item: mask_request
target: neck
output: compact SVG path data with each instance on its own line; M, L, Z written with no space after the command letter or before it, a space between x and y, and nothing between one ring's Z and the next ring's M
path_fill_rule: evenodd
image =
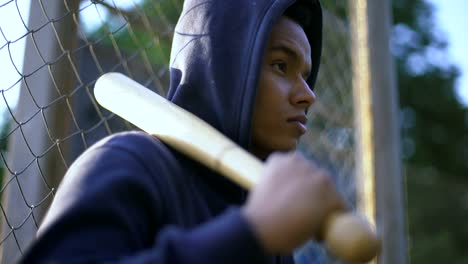
M252 148L248 151L259 159L263 161L265 161L272 152L270 151L260 149L256 148Z

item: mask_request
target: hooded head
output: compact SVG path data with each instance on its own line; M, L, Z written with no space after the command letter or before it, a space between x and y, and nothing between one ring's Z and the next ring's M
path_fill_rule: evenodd
M302 133L305 114L315 98L312 91L316 80L320 61L322 34L322 16L319 2L314 0L225 0L221 1L193 0L185 0L183 9L175 30L170 64L171 70L171 82L168 99L200 117L244 148L263 158L273 151L289 150L295 147L297 140ZM288 89L288 101L281 103L281 89ZM298 57L294 66L289 60ZM285 78L287 69L289 77ZM276 86L277 92L272 91Z

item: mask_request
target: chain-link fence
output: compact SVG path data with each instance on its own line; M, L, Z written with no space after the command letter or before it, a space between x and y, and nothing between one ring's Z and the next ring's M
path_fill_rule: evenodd
M122 72L155 91L164 94L168 86L169 79L167 67L174 25L183 4L183 0L107 0L103 1L77 0L45 0L31 1L30 9L21 8L20 0L0 1L0 12L8 13L10 18L0 20L0 64L9 66L14 78L0 80L2 98L0 105L3 112L1 136L2 183L0 191L2 198L0 220L3 226L0 243L3 253L3 261L7 262L21 255L33 238L50 203L64 173L77 156L96 141L112 133L133 128L126 122L99 107L91 94L96 78L107 72L114 71ZM321 1L324 6L324 47L322 64L316 89L317 101L309 113L311 122L309 132L302 142L301 149L309 156L320 161L334 171L348 197L353 201L354 193L353 181L355 154L354 148L353 109L350 51L350 40L346 9L347 1ZM25 57L13 55L15 49L21 49L20 43L26 41ZM11 27L15 30L5 30Z

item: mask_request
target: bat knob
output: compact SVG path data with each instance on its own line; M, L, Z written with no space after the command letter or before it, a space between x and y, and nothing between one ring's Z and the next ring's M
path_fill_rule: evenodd
M368 222L364 219L354 214L345 212L341 212L335 213L328 217L323 234L326 245L331 254L343 260L355 263L367 262L376 257L380 250L380 239Z

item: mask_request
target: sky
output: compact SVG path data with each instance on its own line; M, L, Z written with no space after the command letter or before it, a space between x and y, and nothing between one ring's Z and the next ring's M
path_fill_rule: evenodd
M15 84L21 79L18 71L21 71L23 63L23 57L25 42L23 36L27 31L22 21L27 24L27 20L29 16L29 6L30 0L0 0L0 26L1 30L0 39L0 90L3 90L3 95L10 106L15 107L17 103L19 95L19 84ZM457 81L456 88L458 99L468 108L468 35L465 28L468 24L467 15L465 14L468 9L468 0L426 0L434 5L435 11L436 24L439 29L446 34L449 45L448 49L449 61L458 66L461 71L461 76ZM83 27L87 30L91 30L100 25L102 19L106 19L107 15L105 9L100 9L99 14L93 6L83 9L82 14L84 18ZM141 2L141 0L117 0L116 2L120 8L126 9L130 8L135 3ZM6 106L5 99L0 98L0 122L3 118L1 112L5 112ZM82 1L81 8L91 4L90 0Z
M23 24L23 20L26 25L29 15L29 6L30 0L18 0L18 9L14 1L4 0L0 0L0 85L0 90L2 90L8 104L12 107L16 106L19 95L19 84L14 85L19 81L21 77L18 71L22 72L23 60L23 55L25 47L25 40L21 37L28 32L27 31ZM6 108L6 104L4 99L0 97L0 119L3 117L2 113Z
M437 26L447 35L449 47L448 45L449 60L459 67L462 72L461 78L457 79L456 89L459 100L468 108L468 31L467 27L468 23L467 13L468 9L468 0L429 0L428 2L432 3L436 9L435 14Z
M28 24L30 0L0 0L0 90L3 94L0 97L0 125L5 121L5 117L3 113L7 110L7 103L10 108L14 109L18 103L21 75L18 73L22 71L25 45L25 35L28 31L24 25ZM84 18L83 23L84 30L92 30L100 25L102 20L105 20L108 14L104 8L95 9L90 0L85 0L80 3L81 14ZM135 4L139 3L143 0L116 0L115 2L118 8L125 10L130 8ZM107 0L111 4L113 0Z

